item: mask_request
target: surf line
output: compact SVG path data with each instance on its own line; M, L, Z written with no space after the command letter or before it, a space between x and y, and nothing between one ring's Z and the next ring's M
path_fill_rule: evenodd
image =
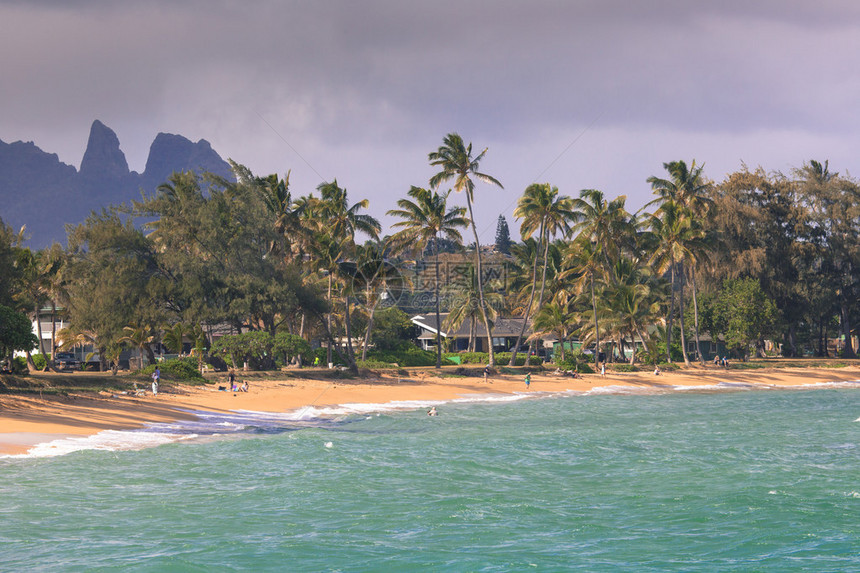
M304 415L304 413L316 404L316 403L321 397L324 394L334 385L330 384L330 385L325 387L311 402L311 403L303 407L298 413L300 417Z

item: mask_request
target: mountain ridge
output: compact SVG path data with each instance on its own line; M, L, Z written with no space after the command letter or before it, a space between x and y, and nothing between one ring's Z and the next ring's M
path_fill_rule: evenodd
M42 248L56 241L64 244L66 239L65 224L79 224L94 210L140 198L141 192L151 193L174 172L192 170L201 173L207 170L234 181L230 167L204 138L194 142L178 134L158 133L152 143L143 174L130 170L116 133L97 118L91 126L86 150L79 169L60 160L57 154L44 151L33 142L5 142L0 139L0 218L16 230L26 224L27 244L33 248Z

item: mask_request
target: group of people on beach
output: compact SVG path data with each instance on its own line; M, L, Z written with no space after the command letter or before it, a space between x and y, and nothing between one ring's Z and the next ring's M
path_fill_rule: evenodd
M235 373L232 369L228 375L228 379L229 387L232 392L248 392L248 385L247 381L243 380L241 385L236 385Z
M723 366L721 367L728 368L729 366L729 362L727 356L720 357L719 355L716 355L713 360L714 365Z

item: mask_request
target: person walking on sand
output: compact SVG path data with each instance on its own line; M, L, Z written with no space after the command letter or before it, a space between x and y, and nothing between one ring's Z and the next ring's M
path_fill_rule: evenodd
M600 367L600 371L601 377L604 377L605 379L605 373L606 363L604 362L602 362Z
M527 373L524 380L527 391L530 387L530 381L531 381L530 377L530 373Z
M152 383L152 391L154 396L157 396L160 379L160 370L158 365L152 375L153 382Z
M484 381L487 382L490 374L490 366L491 365L487 364L483 371L483 373Z

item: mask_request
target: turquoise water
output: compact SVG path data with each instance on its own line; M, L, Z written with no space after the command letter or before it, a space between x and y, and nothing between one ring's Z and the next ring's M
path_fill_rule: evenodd
M441 404L439 418L427 417L424 408L319 416L296 421L248 414L244 421L211 419L191 428L172 427L175 437L162 445L135 450L83 450L56 457L0 459L0 571L565 571L860 571L860 394L855 387L808 390L675 393L656 395L570 395L511 401Z

